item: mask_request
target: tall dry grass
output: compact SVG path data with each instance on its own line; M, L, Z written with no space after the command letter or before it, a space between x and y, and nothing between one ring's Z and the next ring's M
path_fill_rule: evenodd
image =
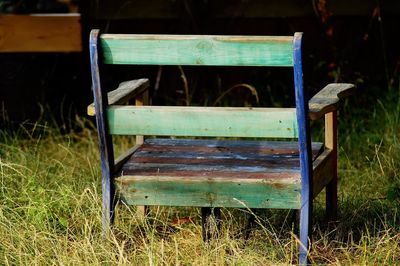
M250 211L224 209L221 236L207 244L202 242L199 210L195 208L178 208L152 207L150 217L143 221L136 216L134 207L118 205L114 231L105 241L101 237L101 185L96 132L89 122L76 118L77 130L68 134L61 134L56 127L40 123L33 125L22 125L16 130L0 130L0 263L6 265L45 265L49 264L70 265L126 264L131 265L262 265L290 264L296 261L297 251L296 237L293 233L293 213L285 210L257 210L256 223L247 240L244 231ZM376 105L372 111L357 114L346 109L340 128L340 185L339 192L340 222L336 228L327 227L324 221L324 195L316 199L311 261L317 264L362 265L391 265L400 264L400 225L398 216L400 199L400 128L399 124L400 106L397 92ZM116 141L117 152L127 148L132 142L127 138L121 138Z

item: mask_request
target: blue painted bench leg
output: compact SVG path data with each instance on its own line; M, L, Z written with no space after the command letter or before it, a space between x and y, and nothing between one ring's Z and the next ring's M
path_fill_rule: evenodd
M93 30L90 34L90 60L91 64L92 86L94 95L95 103L96 121L98 133L102 173L102 233L104 238L108 235L113 218L115 202L115 190L112 178L112 174L114 170L114 160L112 142L111 136L108 133L106 113L106 107L108 104L107 95L103 95L101 90L98 57L98 42L99 30Z
M304 265L308 264L308 250L310 246L311 232L312 218L311 220L312 206L312 202L307 202L309 203L304 204L301 209L300 212L300 237L299 258L299 265Z
M111 182L111 180L110 176L103 175L102 186L102 231L103 239L104 239L108 236L113 222L115 205L115 190L113 182Z

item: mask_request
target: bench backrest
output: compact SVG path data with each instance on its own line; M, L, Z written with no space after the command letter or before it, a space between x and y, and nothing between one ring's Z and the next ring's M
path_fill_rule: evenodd
M115 34L102 34L96 41L96 46L100 45L102 53L102 62L106 64L164 65L231 66L267 66L294 67L294 36L211 36L189 35L137 35ZM153 107L111 106L106 108L109 133L113 134L136 135L210 136L215 137L249 137L298 138L298 124L295 108L216 108L204 107L200 108L188 107Z
M103 153L112 153L112 148L107 150L110 145L109 134L200 136L257 137L271 137L298 138L299 145L302 176L309 184L311 163L310 156L310 141L308 119L308 107L306 103L303 88L301 49L302 33L297 33L292 36L275 37L269 36L217 36L183 35L149 35L99 34L99 30L92 30L90 40L91 69L97 121L100 139L100 145L105 147ZM121 106L107 107L106 94L101 91L99 68L99 56L104 64L168 65L223 66L249 66L292 67L294 75L294 90L296 102L296 108L277 109L273 108L253 108L169 107L147 107Z
M293 67L293 37L257 36L216 36L184 35L142 35L104 34L100 36L100 43L102 47L104 57L103 62L107 64L129 64L152 65L198 65L231 66L278 66Z

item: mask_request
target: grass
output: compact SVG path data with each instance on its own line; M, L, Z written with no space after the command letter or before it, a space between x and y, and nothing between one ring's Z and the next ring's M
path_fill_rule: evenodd
M152 207L150 219L143 220L135 214L135 208L119 204L113 234L103 241L101 237L101 185L96 132L91 124L76 118L78 130L62 135L57 128L46 124L23 125L17 130L0 130L0 137L0 265L44 265L49 264L72 265L124 264L139 265L261 265L289 264L296 262L297 250L296 236L292 232L291 212L263 210L257 211L256 226L252 229L249 239L245 240L243 233L249 211L224 209L221 237L207 244L202 242L199 210L195 208L174 208ZM400 127L399 123L400 105L398 92L391 91L388 96L369 110L352 112L349 106L345 108L340 126L340 185L339 190L340 222L336 228L328 228L324 221L324 196L319 196L316 201L311 261L316 264L363 265L389 265L400 264L400 225L399 221L400 191ZM119 152L128 147L132 142L126 138L117 139L116 147Z

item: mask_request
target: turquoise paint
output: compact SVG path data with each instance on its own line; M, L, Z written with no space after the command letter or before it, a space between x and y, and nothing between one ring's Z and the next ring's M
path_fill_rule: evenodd
M282 138L297 138L297 132L296 113L294 108L235 108L213 107L193 107L127 106L113 106L108 108L107 112L110 132L111 134L128 135L184 136L202 136L225 137L259 137Z
M104 63L109 64L128 64L151 65L209 65L232 66L293 66L293 37L250 36L201 36L157 35L110 35L104 34L100 37L104 55Z

